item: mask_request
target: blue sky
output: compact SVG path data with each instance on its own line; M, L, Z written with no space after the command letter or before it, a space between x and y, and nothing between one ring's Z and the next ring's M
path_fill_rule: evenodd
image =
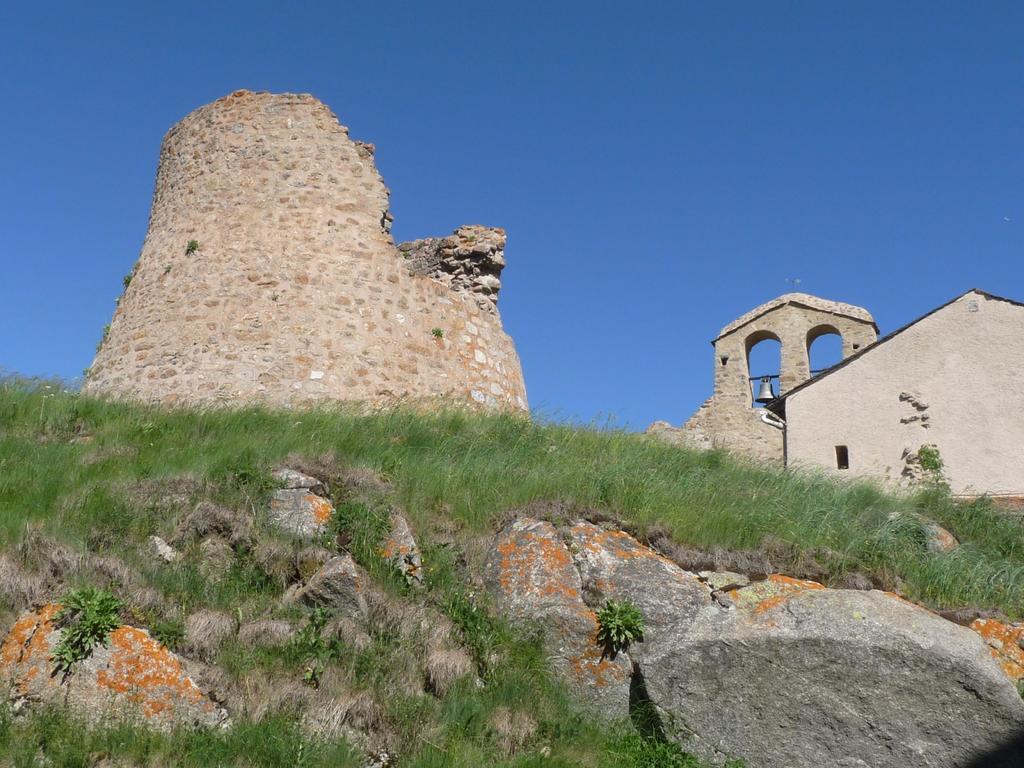
M531 404L550 416L644 427L655 418L680 423L711 392L711 337L734 316L793 288L869 307L885 333L973 286L1024 300L1024 3L785 3L591 2L74 3L0 3L0 368L30 374L78 375L86 367L144 238L160 141L167 128L194 108L239 88L313 93L330 105L354 137L376 143L378 166L391 190L397 240L447 233L464 222L504 226L509 235L500 309L522 357Z

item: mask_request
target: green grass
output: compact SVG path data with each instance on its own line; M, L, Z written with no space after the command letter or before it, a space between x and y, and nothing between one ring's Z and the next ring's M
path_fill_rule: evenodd
M911 495L891 495L868 483L840 483L808 473L788 473L735 460L724 453L689 451L621 431L531 422L519 416L475 414L457 409L426 413L405 409L367 413L344 407L291 411L259 409L170 410L100 401L63 391L57 383L0 382L0 551L26 546L35 531L94 554L117 556L176 610L167 613L126 600L135 619L175 646L182 642L182 617L200 606L228 611L240 621L268 615L298 619L302 613L279 606L281 585L262 571L253 552L237 551L224 577L212 581L201 574L194 544L170 567L142 554L148 535L170 536L181 513L202 497L252 517L260 534L272 467L291 455L374 469L387 478L420 535L426 586L415 591L374 553L386 527L387 499L337 499L336 527L352 536L348 547L387 595L441 612L452 622L483 684L463 679L441 698L411 693L395 682L420 642L382 626L370 629L367 643L306 638L275 649L250 649L229 641L216 661L233 679L344 680L350 690L374 693L388 727L402 746L400 766L547 766L618 768L697 768L699 763L676 748L624 724L606 728L582 714L548 672L539 638L514 630L488 610L488 601L468 580L463 551L431 536L441 522L464 544L489 535L509 511L535 501L558 501L604 510L641 535L658 531L686 547L785 550L793 558L814 558L834 580L855 569L900 587L905 596L936 608L977 606L1021 617L1024 601L1024 531L1019 521L999 514L986 500L958 503L936 487ZM186 731L165 735L126 726L86 727L55 711L16 720L0 710L0 766L33 765L42 751L53 766L90 766L111 755L122 765L358 765L356 753L342 739L312 739L287 710L253 721L240 716L227 731ZM963 543L952 555L929 553L919 518L913 512L942 523ZM497 731L496 718L507 712L529 713L533 732L516 743Z
M286 717L268 718L259 723L241 722L226 730L202 730L182 729L166 734L119 724L90 728L72 718L63 710L46 711L36 716L15 721L6 709L0 712L0 765L24 768L46 765L55 768L83 768L96 765L111 757L117 758L117 765L166 766L258 766L262 768L289 766L336 768L355 768L365 763L360 755L344 742L328 743L312 741L303 735L297 723Z
M1024 526L994 509L986 500L960 504L938 489L895 497L866 482L841 483L807 473L783 472L737 461L723 453L687 451L624 432L535 423L514 415L476 415L455 409L427 415L408 409L365 414L344 408L281 412L252 408L240 410L163 410L96 401L58 390L11 384L0 387L0 543L15 540L29 520L84 542L99 526L112 537L141 537L159 531L160 516L131 507L118 488L140 480L189 474L212 482L222 503L246 507L266 489L268 468L292 452L312 456L331 452L344 461L377 469L391 480L412 517L425 524L440 510L472 530L486 531L499 514L537 500L566 500L608 510L642 532L657 525L686 546L756 549L768 539L814 555L835 576L856 568L898 582L908 598L939 608L969 605L998 609L1019 618L1024 604ZM928 553L920 525L888 519L893 511L917 511L949 528L964 544L952 556ZM88 442L68 442L78 434L91 435Z

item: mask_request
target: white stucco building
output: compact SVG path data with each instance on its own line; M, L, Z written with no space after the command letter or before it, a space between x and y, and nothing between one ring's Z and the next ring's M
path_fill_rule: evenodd
M895 483L921 475L921 447L941 458L944 476L954 494L1024 497L1024 304L973 289L851 355L838 364L796 386L768 405L768 409L783 418L786 466L817 466L842 475L868 476Z

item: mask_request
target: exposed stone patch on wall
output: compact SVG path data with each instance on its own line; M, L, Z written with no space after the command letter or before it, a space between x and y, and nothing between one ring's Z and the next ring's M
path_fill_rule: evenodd
M504 234L485 228L461 228L444 249L458 271L430 276L413 274L391 239L387 189L373 163L374 145L353 141L328 107L310 95L237 92L193 112L169 131L162 146L149 227L139 260L86 380L84 392L158 402L297 405L326 400L353 400L385 405L399 400L447 397L493 407L526 409L526 395L518 357L493 304Z
M440 238L428 238L402 243L398 247L412 272L441 280L456 290L466 291L474 295L482 309L494 311L500 288L500 274L505 266L504 251L506 237L504 229L470 225L459 227L451 236Z
M931 417L927 412L929 408L928 404L921 399L919 395L907 392L902 392L899 396L899 402L908 404L908 413L900 418L900 424L910 424L917 423L923 428L927 430L930 426L929 422Z

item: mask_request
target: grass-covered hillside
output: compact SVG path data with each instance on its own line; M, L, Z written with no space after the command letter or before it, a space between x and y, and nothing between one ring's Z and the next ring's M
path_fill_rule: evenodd
M365 759L341 730L318 735L302 725L302 702L309 692L353 702L350 711L362 730L379 733L403 766L698 766L695 762L644 732L643 723L602 726L577 710L546 671L540 640L512 630L489 610L474 569L489 538L510 512L530 504L556 515L578 513L613 518L685 566L777 571L842 585L885 588L937 609L992 608L1018 619L1024 608L1024 525L982 501L957 504L938 486L911 496L892 496L868 484L848 484L741 463L722 453L688 451L629 433L536 423L517 416L402 410L366 414L340 408L294 411L166 410L88 400L54 385L0 384L0 552L18 575L0 573L0 622L6 631L29 597L59 599L69 587L94 586L108 589L124 601L123 618L220 671L224 687L246 691L246 712L232 711L232 729L162 735L122 725L84 728L63 711L18 717L7 708L0 713L0 765L275 765L363 765ZM380 503L403 508L423 549L426 588L412 591L373 557L380 531L380 506L339 496L333 530L401 610L384 606L360 637L325 628L330 617L310 617L280 601L300 547L264 527L272 469L284 463L329 479L369 469L383 480ZM151 534L170 539L200 502L231 511L254 526L254 545L235 547L222 571L212 576L199 545L184 543L185 556L171 565L156 560L146 545ZM301 631L277 646L249 646L235 638L205 649L183 644L186 617L204 609L233 617L238 624L263 617L293 622ZM443 676L420 635L423 616L442 616L472 662L472 674ZM939 522L962 544L950 554L931 553L926 545L925 520Z

